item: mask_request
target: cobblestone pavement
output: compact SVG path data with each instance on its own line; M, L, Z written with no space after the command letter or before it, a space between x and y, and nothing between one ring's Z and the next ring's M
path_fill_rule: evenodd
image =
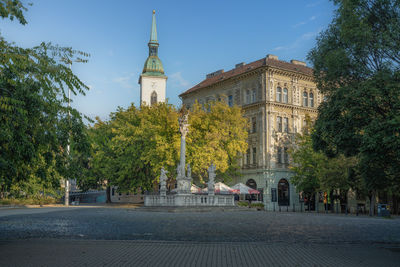
M346 243L355 244L390 243L400 244L400 218L388 219L325 214L289 213L247 211L229 212L190 212L180 213L139 211L135 209L123 208L78 208L49 208L52 212L16 215L0 217L0 240L15 239L39 238L88 239L124 240L188 241L203 242L267 242L341 244Z
M330 245L307 245L275 243L216 243L134 241L75 240L36 240L0 241L0 261L2 266L208 266L326 266L383 266L387 267L400 265L400 248L384 248L353 245L334 246Z
M282 266L400 266L400 218L387 219L327 214L254 212L248 211L212 212L152 212L131 208L103 208L97 207L75 208L46 208L38 209L34 212L28 209L10 210L0 210L0 265L22 266L29 265L85 265L100 266L104 265L171 266L265 266L269 265Z

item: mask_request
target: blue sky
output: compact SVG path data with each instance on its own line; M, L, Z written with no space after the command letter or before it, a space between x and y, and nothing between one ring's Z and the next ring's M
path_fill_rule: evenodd
M126 108L132 103L138 104L140 95L138 80L148 53L147 45L150 35L152 9L156 10L158 38L160 43L159 54L167 76L167 97L170 103L180 105L179 94L203 80L206 74L221 69L230 70L236 64L242 62L249 63L270 54L278 55L279 59L288 61L292 59L305 60L308 52L315 44L317 33L326 28L332 19L334 7L329 0L251 1L220 0L184 1L139 1L117 0L112 1L98 0L27 0L33 4L25 15L29 23L25 26L5 20L0 21L0 30L5 39L23 47L31 47L39 44L43 41L69 47L90 53L89 64L73 64L73 71L91 88L85 96L73 96L73 106L89 117L99 116L104 119L119 106Z

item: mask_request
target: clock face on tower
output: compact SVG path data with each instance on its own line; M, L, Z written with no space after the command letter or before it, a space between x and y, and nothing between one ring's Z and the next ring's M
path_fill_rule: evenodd
M157 87L157 82L152 82L151 85L152 89L156 89Z

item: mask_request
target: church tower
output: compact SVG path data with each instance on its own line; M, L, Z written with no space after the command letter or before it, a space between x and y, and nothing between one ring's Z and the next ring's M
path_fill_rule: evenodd
M150 40L148 44L149 50L149 55L144 65L143 71L139 79L140 89L140 104L152 105L158 102L165 102L166 96L166 85L167 77L164 73L163 65L158 57L158 49L159 45L157 37L156 21L155 16L155 10L153 10L152 19L151 33Z

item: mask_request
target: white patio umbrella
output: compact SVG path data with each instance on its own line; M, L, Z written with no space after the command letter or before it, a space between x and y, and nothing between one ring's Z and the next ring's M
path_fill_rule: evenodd
M261 193L257 190L251 188L242 183L239 183L232 186L232 189L235 189L239 191L241 195L242 194L259 194Z
M202 189L197 186L193 184L191 186L191 193L201 193Z
M234 189L221 182L219 182L215 184L215 193L227 194L231 194L238 193L240 192L236 189Z

